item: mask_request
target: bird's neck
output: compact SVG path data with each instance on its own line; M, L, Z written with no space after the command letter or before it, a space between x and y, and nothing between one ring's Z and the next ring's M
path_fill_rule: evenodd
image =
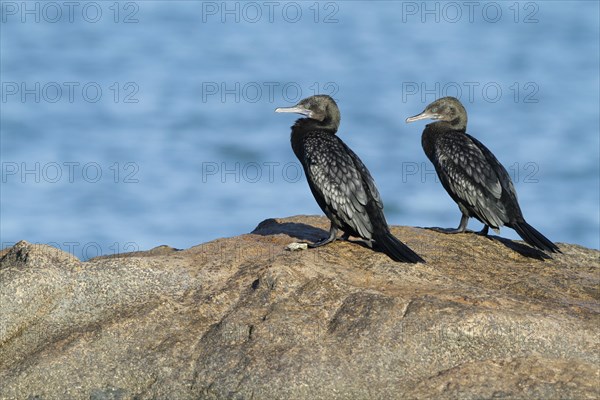
M321 131L328 132L334 135L337 131L338 125L334 122L329 119L325 119L324 121L318 121L313 119L307 118L299 118L292 127L292 131L304 132L317 131Z
M462 123L455 121L450 122L446 121L439 121L426 125L426 128L430 128L433 131L438 132L455 131L463 133L466 133L466 125Z
M456 132L464 134L466 133L466 129L457 129L451 124L445 121L440 121L428 124L427 124L424 130L421 138L422 140L422 146L427 157L435 164L436 153L436 146L437 140L445 134L449 132Z
M304 139L308 133L317 132L320 134L328 134L335 135L337 131L337 126L331 126L331 124L322 122L307 118L302 118L297 120L291 128L291 141L292 147L296 155L300 158L303 152L302 149Z
M452 130L466 132L466 124L465 119L464 119L459 116L460 117L458 117L451 121L438 121L427 125L432 125L438 127L442 130Z

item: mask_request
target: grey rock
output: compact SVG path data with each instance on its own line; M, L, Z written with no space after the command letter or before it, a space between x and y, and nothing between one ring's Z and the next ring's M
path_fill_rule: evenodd
M181 251L164 246L148 251L92 259L85 262L52 247L19 242L3 254L0 263L0 399L15 399L407 399L420 398L463 399L502 398L589 399L600 398L600 269L600 252L574 245L560 244L563 253L548 259L518 242L472 235L447 235L424 229L394 226L393 233L427 260L427 264L402 265L357 243L339 242L320 248L290 252L284 249L291 242L316 240L326 235L327 220L318 216L264 220L252 234L217 240Z

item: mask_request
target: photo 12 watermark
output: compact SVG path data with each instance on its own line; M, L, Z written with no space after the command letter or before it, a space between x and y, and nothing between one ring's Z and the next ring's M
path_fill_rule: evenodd
M272 183L281 178L284 182L291 183L295 183L300 181L303 176L303 169L300 163L296 162L286 162L284 163L275 161L255 162L248 162L244 163L240 162L220 162L211 161L202 163L201 173L202 177L202 183L216 182L223 183L238 183L242 182L249 183L265 182Z
M492 81L485 82L469 81L463 82L402 82L401 89L403 103L417 100L423 104L427 104L440 98L448 96L452 96L464 102L473 103L476 101L483 101L489 103L497 103L503 99L507 99L515 103L539 103L539 95L540 88L538 84L532 81L524 82L512 82L508 84Z
M129 1L125 2L111 1L83 1L1 1L0 6L0 19L3 24L26 23L78 23L82 22L94 24L104 21L109 21L115 23L132 24L139 23L139 17L140 3Z
M213 22L226 23L246 23L250 24L283 22L288 23L298 23L304 20L315 23L332 24L339 22L339 18L340 2L322 2L266 1L261 2L249 1L203 1L201 4L201 19L203 23Z
M242 102L249 103L266 102L275 104L285 102L294 104L306 97L319 94L326 94L333 98L339 91L339 85L335 82L324 82L326 83L315 82L304 86L297 82L277 82L273 81L259 82L254 81L250 82L202 82L201 93L201 98L203 103L212 102L219 102L223 103L230 102L240 103Z
M413 22L430 23L476 23L480 22L491 23L497 23L504 21L515 23L531 24L539 22L540 6L538 2L500 1L502 2L484 1L402 1L401 6L401 23Z
M139 103L138 94L140 90L139 85L135 82L130 81L126 82L115 82L105 85L95 82L82 82L72 81L58 82L54 81L48 82L3 81L0 85L0 98L2 103L16 102L27 103L73 103L78 102L97 103L104 99L105 101L117 103Z
M276 244L272 243L264 246L249 246L246 244L230 244L216 241L201 244L196 247L199 251L201 261L213 261L217 260L222 261L242 263L249 262L253 263L266 261L271 262L278 258L282 258L285 260L289 258L294 259L301 256L301 252L305 258L308 254L312 260L316 260L320 255L320 249L314 249L298 251L289 251L284 244ZM263 280L262 284L268 284L268 281ZM324 237L328 233L324 231L323 233Z
M426 183L431 182L440 183L439 178L435 169L431 163L423 161L424 162L402 162L400 170L402 183L406 183L412 181L416 181L420 183ZM531 161L522 163L518 162L514 162L506 168L513 183L538 184L539 180L537 176L539 172L539 164Z
M25 162L8 161L0 163L2 184L11 183L19 183L23 184L32 183L68 183L70 184L82 182L93 184L103 181L115 183L136 184L140 182L138 175L140 169L138 163L130 161L124 162L115 162L108 164L103 164L92 161L83 162L75 161L58 162L54 161L46 162Z
M44 243L31 243L34 245L45 245L51 247L42 247L42 254L44 248L48 252L48 256L54 256L54 248L63 251L83 261L100 256L119 255L132 252L136 252L140 250L138 243L132 241L128 242L112 242L103 245L94 241L87 242L73 241L64 241L60 242L52 241ZM2 251L12 247L18 242L2 242Z

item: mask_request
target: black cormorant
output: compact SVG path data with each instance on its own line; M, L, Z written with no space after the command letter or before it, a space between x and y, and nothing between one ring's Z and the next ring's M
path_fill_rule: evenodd
M285 108L276 108L276 112L300 113L307 118L299 118L292 127L291 140L292 148L303 167L311 190L318 204L331 222L329 237L308 246L317 247L336 241L338 228L344 232L342 238L347 240L350 235L363 238L371 247L373 243L393 260L403 262L425 262L422 258L391 234L383 213L383 205L372 177L357 155L336 135L340 120L340 112L334 100L328 95L317 95L301 100L296 106Z
M425 126L422 136L422 145L426 155L433 164L443 186L462 211L462 217L458 228L445 232L452 233L465 233L469 217L475 217L485 225L480 234L487 235L489 227L497 231L504 225L515 230L525 242L539 249L552 252L561 252L557 246L525 221L518 203L516 192L510 177L506 170L491 152L478 140L466 133L467 113L462 104L455 97L443 97L428 105L422 113L406 119L407 123L423 119L433 119L438 121Z

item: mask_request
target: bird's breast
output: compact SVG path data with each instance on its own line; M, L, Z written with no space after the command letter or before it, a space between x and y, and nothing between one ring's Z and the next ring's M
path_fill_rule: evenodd
M423 149L427 157L433 162L435 158L436 149L437 133L431 128L427 127L423 132L421 139Z

